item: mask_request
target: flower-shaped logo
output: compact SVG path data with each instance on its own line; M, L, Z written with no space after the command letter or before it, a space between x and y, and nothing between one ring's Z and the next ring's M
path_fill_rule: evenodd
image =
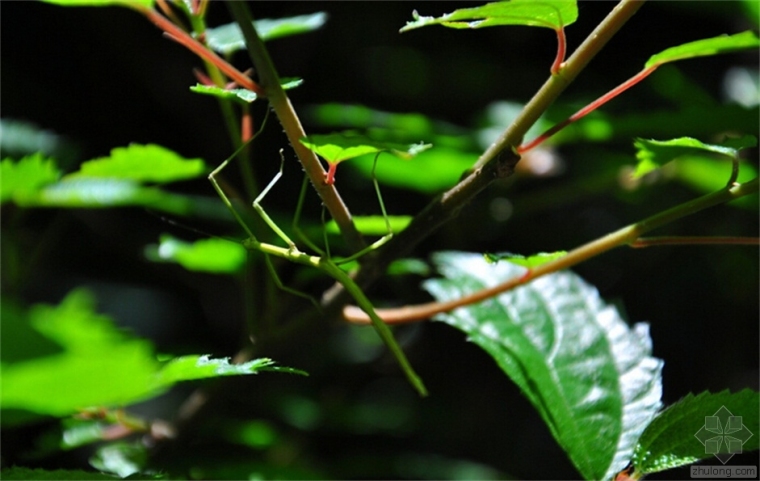
M705 452L709 454L713 454L724 464L730 460L736 454L742 452L743 444L754 435L742 422L742 416L735 416L724 406L722 406L713 416L705 416L705 423L694 436L705 446Z

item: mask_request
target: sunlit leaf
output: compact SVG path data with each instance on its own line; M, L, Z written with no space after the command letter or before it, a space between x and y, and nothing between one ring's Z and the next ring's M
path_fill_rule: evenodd
M127 179L140 182L164 183L194 178L204 174L207 170L202 159L186 159L166 148L153 144L142 145L138 144L132 144L127 147L112 148L111 156L84 162L81 166L79 171L65 176L70 179L89 177L123 179Z
M301 371L273 366L270 359L261 359L238 365L231 365L227 359L211 359L207 356L182 356L164 365L157 360L150 342L136 338L115 328L110 318L94 311L94 297L88 291L82 289L71 292L58 306L38 305L31 309L29 316L32 326L42 335L60 345L62 352L12 363L3 363L0 394L0 406L4 409L19 409L56 416L64 416L91 406L121 406L154 397L179 381L243 374L253 374L263 369L296 373Z
M646 323L628 327L615 309L601 301L597 291L571 272L561 272L537 279L528 284L478 304L458 309L436 318L465 332L470 340L485 350L517 385L538 411L554 436L585 479L609 479L627 465L640 434L652 419L660 406L662 361L651 356L651 341ZM443 278L427 280L423 286L439 301L448 301L522 275L526 270L506 261L490 265L480 254L447 252L435 254L434 260Z
M639 161L634 177L639 177L677 158L702 154L715 154L732 159L736 158L740 149L757 146L757 140L754 136L748 135L737 139L728 139L721 144L706 144L694 138L684 137L663 141L643 139L639 138L634 141L634 145L637 149L636 156Z
M760 47L760 40L754 32L750 31L746 31L732 35L723 35L716 37L691 42L678 46L669 48L655 55L651 56L645 65L645 68L685 59L729 53L735 51Z
M522 267L531 268L541 265L559 258L567 254L567 251L557 251L550 253L539 253L529 256L524 256L516 254L484 254L485 260L490 263L494 263L500 261L507 261Z
M439 24L453 28L479 28L504 25L518 25L544 27L557 30L576 21L578 14L576 0L512 0L508 1L489 3L479 7L459 9L439 17L429 17L420 16L415 9L413 13L414 21L410 22L399 31L403 32L426 26Z
M213 86L198 84L195 86L191 86L190 90L200 94L213 96L219 98L236 101L245 104L253 103L259 96L253 91L242 88L229 89ZM283 89L286 90L299 86L303 83L303 79L281 79Z
M657 415L641 435L633 457L633 465L638 473L647 474L690 464L702 459L712 458L716 455L724 465L733 452L748 452L760 448L760 424L758 420L758 407L760 403L760 395L755 391L746 389L737 393L726 391L718 393L703 392L696 396L689 394ZM738 445L728 445L732 439Z
M214 96L220 98L231 100L239 101L243 103L251 103L258 98L257 94L254 92L243 88L231 89L226 89L215 86L210 86L199 84L195 86L191 86L190 90L201 94Z
M278 19L261 19L253 22L258 34L263 41L310 32L321 28L326 22L328 16L324 11L315 13ZM245 42L238 23L230 23L206 30L206 38L208 46L219 53L228 54L246 48Z
M387 152L397 157L407 160L431 147L431 145L422 143L414 144L402 144L376 140L355 132L342 132L323 135L311 135L300 139L301 143L330 163L336 163L370 153Z
M203 239L191 243L180 240L169 235L161 235L159 246L152 246L146 249L146 256L151 260L159 262L177 262L186 269L194 271L223 274L233 274L239 272L245 264L247 256L246 250L241 244L223 239Z
M45 2L62 6L83 7L121 6L132 7L137 6L149 8L153 7L155 0L41 0Z
M303 371L287 368L277 368L273 360L266 358L261 358L239 364L231 364L227 358L213 359L206 355L190 355L176 358L166 364L157 375L158 384L168 386L180 381L194 380L214 377L255 374L263 370L277 370L306 375Z
M387 234L388 230L386 220L383 216L354 216L353 220L356 227L359 232L365 235L376 236L381 236ZM412 220L412 216L388 216L387 220L390 222L391 229L393 233L398 233L405 229ZM324 225L328 233L333 234L341 234L336 221L332 220Z
M40 152L25 157L16 162L10 159L4 159L0 164L0 204L13 199L22 204L26 198L32 197L41 188L58 180L61 174L57 168L54 160L45 158Z

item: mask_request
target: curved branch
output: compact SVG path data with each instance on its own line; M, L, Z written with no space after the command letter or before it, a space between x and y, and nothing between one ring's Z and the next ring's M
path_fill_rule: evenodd
M437 314L448 312L454 309L477 303L507 291L541 276L565 269L620 246L634 243L643 234L661 226L702 210L758 192L758 178L751 181L722 189L682 204L613 232L577 248L555 260L530 269L523 275L487 289L482 290L461 298L445 302L434 302L412 306L407 306L395 309L376 309L375 312L388 324L413 322L428 319ZM345 306L343 313L345 319L350 322L360 324L367 324L370 319L354 306Z

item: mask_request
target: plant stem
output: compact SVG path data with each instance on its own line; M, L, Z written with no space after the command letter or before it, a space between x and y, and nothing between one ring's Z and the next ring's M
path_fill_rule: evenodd
M351 249L356 253L367 246L354 224L350 213L334 186L325 183L325 171L314 153L299 142L306 134L292 105L281 85L274 65L263 43L253 25L253 19L244 2L230 1L227 5L231 13L241 28L250 57L257 72L262 87L305 171L322 201L339 227L344 238Z
M438 314L448 312L454 309L483 301L544 275L563 270L625 244L632 244L643 234L661 226L702 210L758 192L759 183L756 177L751 181L722 189L677 206L613 232L570 251L564 256L526 271L522 276L511 279L493 287L479 291L464 297L444 302L435 302L392 309L376 309L376 313L388 324L415 322L428 319ZM345 306L344 311L344 318L350 322L361 324L369 323L367 316L354 306Z
M661 236L659 237L639 238L629 244L632 248L641 248L654 246L671 245L760 245L760 237L742 237L728 236L724 237L704 236Z
M654 71L660 65L654 65L643 70L625 82L589 104L565 120L552 127L532 141L517 148L517 152L522 154L537 146L570 124L580 119L635 85L640 82Z
M562 27L556 30L558 45L557 54L555 60L550 69L551 74L554 75L558 74L560 70L565 59L566 49L566 38L565 34L564 27Z
M184 46L200 57L214 64L222 71L241 86L256 93L258 95L263 95L263 92L259 85L254 82L248 77L193 38L184 31L162 16L157 11L134 4L133 8L147 17L153 23L167 34L171 38Z
M478 159L469 175L447 192L437 197L422 210L404 230L379 251L370 262L365 262L356 276L357 283L365 288L385 272L386 267L395 259L404 256L439 227L455 217L463 207L494 180L511 176L520 156L513 149L521 143L524 135L527 131L623 25L633 16L644 2L635 0L621 0L612 11L595 29L575 51L556 75L552 75L528 103L513 122L504 132ZM340 288L335 288L327 297L328 301L339 302Z

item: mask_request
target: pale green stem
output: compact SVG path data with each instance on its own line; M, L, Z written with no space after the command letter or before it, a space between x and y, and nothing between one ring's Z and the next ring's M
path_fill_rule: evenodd
M242 30L249 55L258 74L260 83L286 134L303 167L319 196L338 226L350 249L355 252L362 250L366 245L361 235L355 227L351 215L334 186L324 183L325 172L315 153L299 142L306 134L294 109L280 83L279 77L268 52L253 25L253 19L244 2L231 1L226 4Z
M438 314L486 300L542 276L566 269L620 246L630 244L647 232L702 210L752 194L757 193L759 184L757 178L748 182L731 186L682 204L613 232L570 251L562 257L528 270L522 275L490 288L479 291L461 298L445 302L437 302L391 309L379 309L375 312L387 323L405 323L426 320ZM356 306L347 306L344 310L344 318L350 322L365 324L371 322Z

